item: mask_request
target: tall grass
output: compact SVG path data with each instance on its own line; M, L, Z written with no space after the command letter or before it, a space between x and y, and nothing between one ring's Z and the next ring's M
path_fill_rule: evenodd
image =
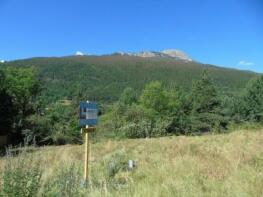
M91 144L90 171L90 181L88 187L84 187L82 183L83 159L83 146L68 146L38 148L29 154L25 152L15 156L7 156L0 159L1 178L0 183L0 196L232 196L263 196L263 130L256 131L239 131L228 134L200 136L196 137L172 137L115 141L108 141ZM136 166L132 171L127 170L127 163L129 159L135 160Z
M26 154L23 151L15 154L20 154L20 157L15 157L14 152L13 154L9 148L7 151L7 155L5 158L5 163L1 171L1 178L0 185L1 187L0 192L0 196L35 196L40 187L41 183L42 170L40 168L40 161L35 161L31 154Z

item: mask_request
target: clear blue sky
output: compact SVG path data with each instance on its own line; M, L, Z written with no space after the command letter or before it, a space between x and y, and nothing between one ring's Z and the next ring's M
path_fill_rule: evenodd
M0 59L10 60L38 56L61 56L73 54L77 51L81 51L87 54L102 54L121 51L160 50L168 48L182 49L194 59L201 62L223 66L263 72L263 0L136 0L0 0Z

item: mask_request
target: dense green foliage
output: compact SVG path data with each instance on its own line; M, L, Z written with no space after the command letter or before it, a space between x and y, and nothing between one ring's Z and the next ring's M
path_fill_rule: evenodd
M41 94L42 84L37 77L35 71L31 68L15 68L10 67L0 70L0 103L1 101L0 110L0 135L7 135L11 144L16 144L21 142L43 144L55 144L78 143L82 140L78 131L77 118L78 120L77 113L77 103L68 103L58 102L46 104L45 97Z
M200 131L205 132L214 130L219 131L223 126L223 129L226 125L226 121L225 123L224 118L221 114L222 112L221 113L222 108L220 99L216 89L212 81L206 72L204 72L201 79L195 83L194 83L191 94L190 93L191 107L191 115L190 113L191 121L191 130L196 131Z
M81 143L81 138L78 126L77 119L78 121L77 110L73 106L69 106L63 105L59 103L56 103L48 106L50 107L41 110L45 111L39 115L33 115L27 118L31 124L24 134L27 139L27 141L32 142L32 140L39 144L53 144L60 145L70 143Z
M243 96L243 106L244 110L243 112L245 121L246 120L259 122L263 122L263 76L254 79L249 82L245 90L245 92Z
M242 71L224 68L193 62L187 62L170 59L160 58L145 58L114 55L109 56L77 56L57 58L35 58L4 63L2 66L29 67L35 69L39 77L43 82L43 94L45 102L55 102L62 99L79 100L95 100L99 102L108 102L117 101L125 88L130 86L139 95L145 84L154 81L161 81L165 87L169 87L172 83L184 88L191 89L192 81L198 79L204 70L208 70L215 83L221 92L237 92L244 87L248 80L257 75L256 73Z
M100 112L101 116L98 127L98 136L103 135L109 137L126 137L133 138L185 134L189 135L210 132L225 132L230 124L249 122L262 124L263 119L263 77L255 73L221 68L192 62L185 62L168 59L153 59L113 55L113 56L92 57L36 58L5 63L0 71L0 99L1 103L0 110L0 134L8 134L13 144L24 140L31 143L44 144L56 144L77 143L81 142L81 137L77 123L78 117L78 105L80 100L95 100L100 103Z
M13 142L20 142L23 138L23 134L24 130L28 127L29 122L27 121L27 117L36 112L37 105L36 104L36 96L40 90L40 84L34 72L31 68L25 69L20 68L18 69L8 68L4 70L0 70L1 74L1 82L0 95L1 105L0 109L1 119L0 133L9 135Z
M6 75L1 69L0 72L0 104L1 102L0 109L0 135L4 135L9 132L11 131L14 117L14 113L15 113L13 104L12 97L8 94L6 84Z
M121 100L113 105L109 111L104 115L101 130L110 131L114 131L113 135L121 137L137 138L142 137L152 137L176 134L184 134L191 135L200 134L208 132L224 132L228 129L228 125L244 122L262 123L263 101L262 87L263 80L262 76L251 80L241 93L230 96L226 94L222 96L218 93L218 89L209 75L206 70L199 80L195 81L190 92L184 90L177 87L171 87L167 88L161 83L157 81L152 82L146 85L138 99L134 99L132 103L126 104ZM123 92L133 92L130 87ZM126 93L126 100L130 100Z

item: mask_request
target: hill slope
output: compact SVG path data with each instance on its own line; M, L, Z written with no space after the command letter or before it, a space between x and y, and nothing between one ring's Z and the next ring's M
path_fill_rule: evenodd
M237 91L245 86L248 80L255 76L256 73L218 67L199 63L191 61L185 61L168 58L149 58L116 54L115 55L99 56L72 56L56 58L34 58L3 63L4 66L24 66L36 68L40 78L43 80L46 87L45 94L49 100L54 100L78 96L84 98L108 101L116 100L125 87L130 86L139 91L143 88L144 84L150 81L157 80L161 81L167 85L174 83L187 88L191 87L192 81L198 79L203 70L207 69L220 89L226 91Z
M44 164L39 166L43 174L35 194L42 196L44 192L48 196L72 196L72 191L75 196L96 196L196 196L262 196L263 192L262 184L263 180L263 151L262 147L263 135L262 129L257 131L238 131L230 134L214 135L210 135L198 137L170 137L150 139L129 140L117 141L106 141L91 144L91 156L90 160L91 178L90 186L87 190L80 186L83 168L83 146L74 146L48 147L35 149L33 153L26 153L14 158L0 158L0 172L13 176L0 179L6 181L6 187L4 187L0 187L0 195L3 188L7 191L18 192L19 187L12 188L13 184L28 184L25 181L21 182L20 176L27 175L25 180L30 181L34 174L37 174L37 165ZM127 165L128 159L135 160L136 168L132 171L125 170ZM14 181L7 188L9 181ZM34 169L33 173L27 170Z

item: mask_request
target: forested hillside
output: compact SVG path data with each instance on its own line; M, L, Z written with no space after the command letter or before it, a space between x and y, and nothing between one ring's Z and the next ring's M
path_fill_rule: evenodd
M54 144L81 143L81 137L78 126L78 112L79 102L87 99L98 102L100 115L97 134L98 138L136 138L155 137L173 135L197 135L209 132L225 132L234 124L244 124L262 125L263 119L263 77L255 73L223 68L190 61L182 61L169 58L146 58L122 55L110 55L108 56L75 56L59 58L36 58L3 63L0 78L1 103L6 103L0 107L1 125L0 132L14 144L24 141L40 144Z
M192 82L198 79L204 70L208 70L215 83L221 91L228 92L236 92L243 88L248 81L257 74L252 72L248 72L225 68L193 62L188 62L166 58L147 58L116 55L110 55L106 56L74 56L55 58L36 58L6 62L1 66L32 67L36 69L38 75L42 81L44 87L43 94L48 102L63 99L79 98L76 100L86 99L100 101L116 101L119 97L125 87L132 87L139 93L143 88L145 84L151 81L160 81L166 86L178 86L186 88L191 88Z

